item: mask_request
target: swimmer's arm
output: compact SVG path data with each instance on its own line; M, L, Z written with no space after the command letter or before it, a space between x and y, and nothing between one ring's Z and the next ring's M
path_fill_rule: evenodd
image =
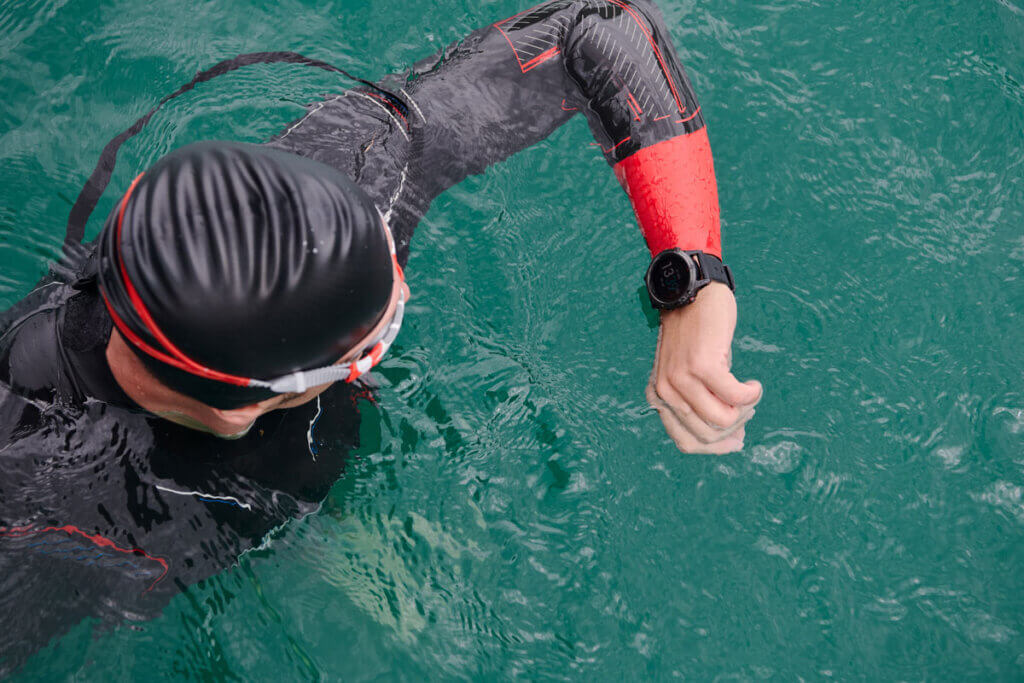
M554 0L481 30L451 48L440 61L420 65L421 72L407 86L420 119L420 150L423 170L432 170L437 192L546 137L577 112L585 114L594 137L627 192L652 254L673 246L721 255L717 190L710 148L699 103L676 55L660 13L647 0ZM694 304L664 314L648 394L672 439L685 452L728 452L742 448L743 428L762 392L758 382L741 383L730 373L731 345L736 319L736 301L728 287L713 283L700 292Z
M566 43L566 68L578 85L590 128L629 197L652 255L669 248L700 250L721 257L719 206L711 149L701 108L657 9L649 3L608 0L616 12L592 13L581 19ZM730 373L731 347L736 321L736 301L730 288L714 282L700 291L692 304L663 314L647 397L659 413L667 433L683 452L726 453L743 448L744 427L761 395L761 385L755 381L742 383Z
M718 254L717 197L703 117L695 93L676 55L660 13L649 0L552 0L480 29L438 54L413 66L398 94L409 99L413 146L412 165L424 178L426 192L435 194L540 141L577 114L585 115L597 145L628 190L637 212L649 201L639 184L637 172L671 163L678 167L669 180L676 195L700 195L702 204L690 206L691 212L708 207L709 219L701 221L701 227L708 235L700 247ZM640 218L646 232L649 220Z
M595 15L577 29L578 38L568 46L572 58L567 64L587 102L585 109L590 127L630 199L652 255L669 248L704 251L721 258L719 207L711 149L699 102L679 61L658 10L647 3L611 1L623 10L618 21ZM657 409L667 432L681 451L692 453L726 453L742 449L746 425L763 390L757 381L742 383L731 373L731 348L736 322L736 302L732 291L721 283L712 283L699 292L693 304L662 313L654 365L647 390L648 401ZM599 57L608 51L619 78L600 72ZM628 115L622 117L623 101ZM610 36L615 47L607 48Z
M630 199L652 255L669 248L699 250L721 257L719 206L711 149L700 105L679 60L657 8L647 3L609 0L622 13L614 15L593 14L582 21L567 44L567 68L579 85L591 129ZM742 383L730 373L731 347L736 321L736 301L730 288L714 282L699 292L693 304L662 314L654 365L647 391L647 399L657 409L668 434L682 452L724 453L743 448L744 430L763 389L757 381Z

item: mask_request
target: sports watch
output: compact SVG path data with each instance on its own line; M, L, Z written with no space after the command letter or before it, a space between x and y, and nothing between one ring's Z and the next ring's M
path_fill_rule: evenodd
M685 306L694 300L698 292L712 281L725 283L731 290L735 290L734 281L730 268L715 256L699 251L686 251L678 249L669 249L658 253L653 259L644 277L652 307L668 310Z

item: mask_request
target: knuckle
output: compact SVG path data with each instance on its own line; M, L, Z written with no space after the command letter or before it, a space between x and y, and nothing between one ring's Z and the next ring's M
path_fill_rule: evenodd
M654 384L654 390L658 397L664 399L673 393L672 383L666 377L661 377L656 380Z
M677 447L685 453L696 453L701 451L701 444L692 438L689 439L685 438L680 438L676 440Z
M717 429L709 425L705 425L704 427L698 435L703 444L711 444L716 443L724 439L728 434L723 434L722 430Z
M703 433L696 436L696 440L703 445L707 445L714 442L715 438L707 434Z
M733 425L740 419L741 415L739 410L734 407L724 408L720 417L725 422L720 426L727 427Z
M694 360L690 366L690 374L691 376L700 380L705 380L710 373L707 365L699 360Z

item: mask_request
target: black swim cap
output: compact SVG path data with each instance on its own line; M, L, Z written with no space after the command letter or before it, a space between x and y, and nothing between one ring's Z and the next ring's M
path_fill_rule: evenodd
M204 142L186 146L163 157L138 180L126 199L116 205L99 238L99 282L113 317L127 327L126 340L151 371L169 387L216 408L233 409L276 395L272 391L210 379L159 361L151 350L170 355L161 335L191 360L221 373L264 380L337 361L376 325L388 306L393 285L393 266L383 222L370 198L343 174L318 162L263 146L226 142ZM125 212L118 230L122 202Z

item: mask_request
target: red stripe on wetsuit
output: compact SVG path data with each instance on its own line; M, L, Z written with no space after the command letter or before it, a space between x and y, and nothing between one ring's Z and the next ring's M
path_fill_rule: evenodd
M721 258L720 218L717 187L710 145L705 126L696 131L663 141L642 149L615 164L614 171L630 199L640 226L652 255L667 249L701 250Z

